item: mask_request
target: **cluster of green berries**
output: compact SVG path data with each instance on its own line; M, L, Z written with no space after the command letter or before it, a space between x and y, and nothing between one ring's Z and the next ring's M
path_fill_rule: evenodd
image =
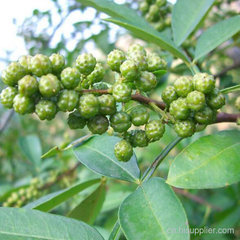
M174 119L174 128L177 134L181 137L187 137L192 136L197 129L203 129L203 127L214 122L216 118L217 112L225 103L225 98L223 94L215 87L215 80L213 76L206 73L196 73L193 77L187 76L183 76L179 78L174 82L173 86L168 86L162 93L162 99L165 103L167 107L166 109Z
M44 194L43 191L39 191L39 186L42 186L42 184L41 180L37 178L33 178L31 181L29 186L24 188L24 187L19 189L18 191L12 193L6 200L3 204L3 207L17 207L19 208L25 205L30 202L35 200L42 196Z
M163 31L163 30L171 25L171 19L169 15L169 14L171 11L171 7L167 0L143 0L139 2L139 9L147 21L152 24L154 28L158 31Z

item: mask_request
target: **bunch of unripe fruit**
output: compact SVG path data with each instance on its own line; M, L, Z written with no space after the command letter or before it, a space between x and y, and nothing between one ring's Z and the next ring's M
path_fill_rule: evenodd
M189 137L196 131L196 124L204 126L213 122L217 111L224 103L224 98L215 87L215 82L212 76L205 73L196 74L193 78L187 77L181 77L171 86L167 87L161 96L166 105L166 117L156 120L151 120L148 109L149 105L140 104L130 110L124 107L131 99L133 93L142 93L146 94L157 86L157 72L166 68L166 61L154 53L146 53L145 49L139 44L131 45L126 54L120 50L113 50L107 57L107 65L115 74L115 83L108 89L102 92L95 89L95 85L99 82L104 82L105 70L102 64L97 62L91 54L86 53L78 56L73 67L66 67L64 57L58 54L53 54L49 57L39 54L35 56L25 56L20 58L18 62L11 63L3 73L2 78L3 82L9 86L1 92L1 103L8 108L12 108L20 114L36 113L41 120L52 120L58 111L69 112L68 124L71 129L83 129L86 125L93 134L104 134L111 125L112 130L123 139L115 145L114 151L117 159L121 161L127 161L132 157L134 147L145 147L150 143L159 140L164 134L166 122L174 125L175 130L180 137Z
M139 1L139 9L147 21L152 24L155 29L159 31L163 31L165 28L170 26L171 24L171 19L168 15L171 11L171 7L167 0L143 0Z

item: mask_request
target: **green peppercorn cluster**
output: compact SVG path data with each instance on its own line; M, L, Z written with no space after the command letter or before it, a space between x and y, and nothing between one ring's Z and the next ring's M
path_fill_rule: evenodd
M171 11L171 5L166 1L168 0L141 0L139 3L139 9L142 14L148 22L152 24L155 29L159 31L163 31L163 30L171 25L171 19L169 15L169 14Z
M215 85L215 81L213 76L206 73L196 73L193 77L187 76L183 76L179 78L174 82L173 86L168 86L162 93L162 99L165 103L167 107L167 110L174 119L174 128L177 134L181 137L188 137L193 135L196 130L201 129L205 126L214 122L216 118L217 111L225 104L225 98L223 94L217 89Z

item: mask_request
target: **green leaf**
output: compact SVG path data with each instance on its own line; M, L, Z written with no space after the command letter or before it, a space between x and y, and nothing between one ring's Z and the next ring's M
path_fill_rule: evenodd
M235 16L225 20L224 20L218 23L211 27L203 33L200 37L197 42L195 53L195 61L204 56L224 42L231 38L234 35L240 31L240 16Z
M104 135L100 135L102 136L97 136L93 137L78 147L74 147L73 150L78 160L87 167L92 170L105 176L109 176L110 177L128 181L133 182L138 182L140 175L140 171L138 167L135 154L128 162L121 162L117 160L114 154L114 145L121 140L120 138L112 136Z
M208 11L214 2L214 0L178 0L176 4L174 5L172 15L172 27L174 39L175 43L179 46L183 43L196 27Z
M162 178L152 178L144 183L134 192L124 200L119 210L119 218L121 227L128 240L144 240L148 239L155 240L161 239L162 240L188 240L190 235L186 232L182 233L178 233L179 229L183 231L188 229L187 218L182 205L169 185L168 186Z
M97 1L99 0L77 0L84 5L93 7L99 11L107 14L113 18L105 20L116 24L125 28L133 33L138 37L148 42L151 42L156 44L160 47L168 51L177 57L181 59L187 64L189 64L189 61L185 54L178 49L172 41L172 40L168 38L164 35L155 30L152 26L145 21L145 19L140 16L132 9L124 5L117 4L113 1L105 0Z
M41 161L42 150L40 141L37 135L29 135L28 136L22 137L19 138L19 144L22 151L28 159L29 160L34 164L37 165L39 165Z
M109 237L108 240L119 240L119 239L121 235L121 230L119 222L117 221L115 224Z
M35 240L39 239L40 240L46 239L47 240L88 240L92 239L97 240L103 240L103 237L93 228L83 222L78 221L64 217L45 213L35 210L26 209L8 208L0 208L0 239L5 240L24 240L28 239Z
M97 217L100 212L104 202L106 193L106 187L105 183L103 183L91 194L85 199L68 214L68 217L83 221L91 225L92 224L93 224Z
M102 180L100 179L93 179L88 181L80 183L76 185L60 191L49 194L25 206L25 208L30 208L35 209L46 212L49 211L54 208L61 204L80 192L93 185L100 182Z
M156 70L158 71L154 71L153 74L157 77L161 77L167 73L167 70Z
M214 188L223 187L240 181L240 163L239 159L240 153L240 131L235 130L233 131L223 131L213 135L204 136L187 146L181 153L177 155L170 167L167 183L176 187L192 189L197 189Z

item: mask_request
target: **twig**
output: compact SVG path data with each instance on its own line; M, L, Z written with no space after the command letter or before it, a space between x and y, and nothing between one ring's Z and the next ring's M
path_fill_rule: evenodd
M236 63L232 65L227 67L220 72L214 75L215 78L218 78L223 76L229 71L235 69L240 68L240 62L239 62L237 63Z
M187 191L186 190L173 187L173 189L175 192L175 193L185 196L185 197L190 199L202 205L204 205L213 209L218 210L216 211L221 211L222 209L220 207L213 205L212 204L208 202L204 199L200 197L190 193Z

